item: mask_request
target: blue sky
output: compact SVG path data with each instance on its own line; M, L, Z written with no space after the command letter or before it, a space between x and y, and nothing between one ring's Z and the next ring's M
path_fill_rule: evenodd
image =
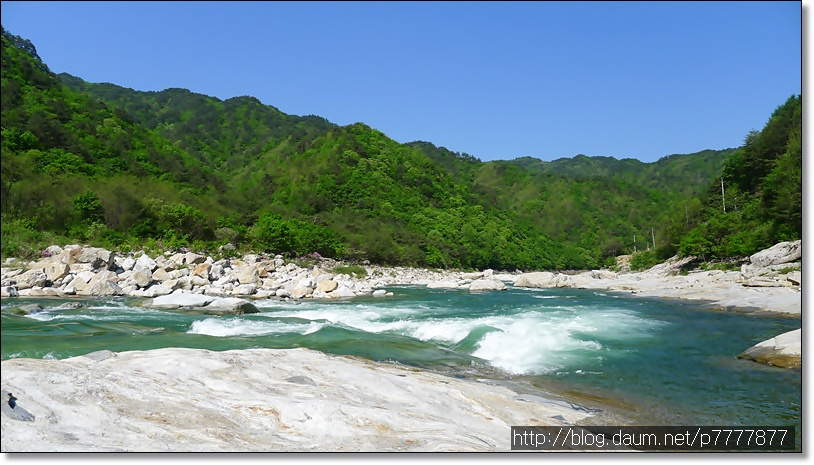
M109 82L143 91L179 87L224 99L248 94L293 115L317 114L341 125L362 121L400 142L425 140L487 160L532 156L547 160L583 154L652 161L669 154L740 146L749 130L762 128L775 108L793 94L801 94L801 2L175 2L2 2L2 25L11 33L30 39L52 71L70 73L92 82Z

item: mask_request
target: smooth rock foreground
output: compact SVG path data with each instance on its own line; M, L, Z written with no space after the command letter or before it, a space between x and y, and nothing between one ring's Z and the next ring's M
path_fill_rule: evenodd
M557 401L534 402L508 388L350 357L328 355L307 349L257 349L219 352L197 349L171 348L117 353L104 351L64 360L13 359L2 362L2 389L15 394L17 404L32 415L33 421L20 421L2 414L2 448L3 452L30 451L481 451L510 451L510 425L569 425L590 416L586 412Z
M739 355L737 357L784 368L801 369L801 348L802 344L801 335L801 329L797 329L777 336L757 344Z

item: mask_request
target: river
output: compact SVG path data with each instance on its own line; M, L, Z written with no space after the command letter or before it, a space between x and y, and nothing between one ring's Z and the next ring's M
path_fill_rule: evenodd
M801 371L775 368L735 358L740 352L765 339L801 327L801 320L710 310L696 304L578 289L510 290L499 292L474 293L454 290L433 290L420 286L392 286L395 296L387 298L359 298L342 301L255 301L261 313L241 316L221 317L144 308L136 298L61 299L5 298L2 302L2 360L18 357L60 359L105 349L117 352L168 347L204 348L214 350L305 347L329 353L404 364L459 377L487 378L533 392L537 390L592 408L610 411L618 421L639 425L796 426L799 446L802 397ZM44 308L38 313L22 316L13 313L14 307L37 302ZM61 307L68 302L80 302L84 307L75 309Z

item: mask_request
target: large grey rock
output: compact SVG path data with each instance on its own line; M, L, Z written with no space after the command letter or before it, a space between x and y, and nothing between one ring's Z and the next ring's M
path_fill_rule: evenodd
M158 267L156 261L151 258L147 255L143 253L136 261L132 270L137 271L143 269L149 270L151 272L155 271Z
M252 303L247 300L238 298L224 298L220 299L217 299L201 309L208 314L223 315L235 315L255 313L259 313L259 310Z
M161 296L154 299L147 305L154 308L182 310L188 310L207 314L224 315L238 315L246 313L258 313L259 311L252 303L244 299L234 298L223 298L207 295L183 293Z
M194 266L193 271L193 275L203 278L208 279L210 272L212 268L212 265L208 263L199 263Z
M190 277L189 278L189 282L194 286L204 286L209 284L209 280L205 278L195 275Z
M309 288L314 289L315 287L315 283L313 279L309 277L305 277L307 278L300 279L296 287L305 288Z
M76 287L76 295L93 296L109 296L122 295L122 290L117 283L117 278L116 274L110 271L102 271L97 274L84 286L80 287Z
M154 297L167 295L172 293L173 289L163 285L162 283L158 285L153 285L148 288L144 291L144 297Z
M224 269L223 264L216 263L211 266L208 277L211 281L215 281L223 277Z
M34 269L40 269L45 272L48 280L53 282L63 278L69 274L71 270L69 265L60 262L57 257L53 257L46 261L42 261L31 268Z
M274 279L271 278L267 278L262 280L261 288L265 290L271 291L275 291L281 288L282 286L281 284Z
M172 279L172 275L164 269L159 267L152 273L152 280L159 282L163 282Z
M276 290L275 295L278 297L284 298L291 297L291 293L286 289L282 288Z
M772 265L781 264L795 261L800 259L802 255L802 240L790 242L782 242L775 245L750 256L751 265L753 269L763 268Z
M206 257L202 255L190 252L187 252L184 257L184 265L194 265L203 263L206 261Z
M327 294L330 298L342 298L355 297L356 295L354 291L343 285L340 285L333 291Z
M21 290L33 287L43 287L48 280L46 273L41 269L31 269L15 277L17 282L16 286L18 290Z
M446 280L444 281L440 281L434 282L427 284L427 288L432 289L456 289L460 286L457 281Z
M244 284L237 286L233 289L232 294L235 295L251 295L255 294L257 289L254 284Z
M153 278L152 273L148 268L142 268L135 271L131 276L131 280L140 288L144 288L148 286L152 283Z
M243 267L236 270L234 274L237 278L240 284L251 284L258 285L263 282L260 280L258 271L254 265L247 265Z
M181 294L173 294L156 297L149 305L150 307L166 309L172 309L182 307L203 307L217 299L214 297L197 294L191 294L183 293Z
M316 290L327 293L334 291L338 287L338 283L335 281L329 279L319 282L316 287Z
M184 266L186 257L187 256L183 253L176 253L168 257L168 262L174 267L179 267Z
M79 263L86 263L90 264L94 270L105 269L110 268L114 263L115 253L106 250L102 248L86 247L88 248L78 247L64 251L69 255L68 264Z
M469 291L479 291L502 290L506 290L507 288L505 284L501 281L494 279L479 279L474 281L470 284Z
M313 294L314 290L309 287L297 287L291 290L291 296L297 299L305 298L307 296Z
M593 270L589 273L593 279L616 279L617 275L616 273L608 270Z
M791 283L794 285L799 286L802 284L802 276L800 271L794 271L789 273L788 272L786 279Z
M33 287L31 288L20 291L20 296L31 297L60 297L64 295L59 289L51 287Z
M128 257L123 258L119 264L124 271L132 271L136 263L136 260L132 257L128 256Z
M532 273L526 273L519 276L514 283L514 287L539 288L548 288L557 287L557 277L554 273L548 272L534 272Z
M738 358L746 359L779 367L801 369L801 329L797 329L780 335L757 344L738 355Z

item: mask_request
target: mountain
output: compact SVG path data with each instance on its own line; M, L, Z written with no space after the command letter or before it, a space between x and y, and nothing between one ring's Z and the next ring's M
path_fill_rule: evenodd
M219 175L173 143L134 121L128 113L94 98L67 89L41 60L31 42L12 35L2 29L2 181L0 185L0 201L2 205L4 254L13 253L11 226L14 220L33 231L57 231L82 241L106 237L124 241L125 231L131 231L136 225L152 221L155 230L161 230L172 222L186 225L200 237L206 237L206 217L200 212L208 210L212 203L202 199L216 199L225 186Z
M3 31L2 185L3 255L35 252L35 244L49 234L70 241L92 242L115 248L175 249L185 247L213 250L229 242L244 250L303 255L313 252L335 257L393 264L445 267L515 269L594 268L618 254L652 247L662 255L674 253L679 244L674 225L679 218L698 223L710 182L720 176L724 161L737 152L731 149L665 157L654 163L583 156L546 162L530 158L488 162L423 141L400 144L362 122L340 127L318 116L292 116L249 96L222 100L179 88L147 93L111 84L90 83L69 74L54 75L39 58L32 43Z
M752 131L746 136L745 144L725 160L721 181L710 184L703 198L703 210L684 227L676 227L672 234L680 244L680 250L683 254L700 256L706 259L745 256L780 242L801 239L803 230L802 212L803 196L802 169L803 160L802 143L802 95L793 95L775 110L761 131Z

